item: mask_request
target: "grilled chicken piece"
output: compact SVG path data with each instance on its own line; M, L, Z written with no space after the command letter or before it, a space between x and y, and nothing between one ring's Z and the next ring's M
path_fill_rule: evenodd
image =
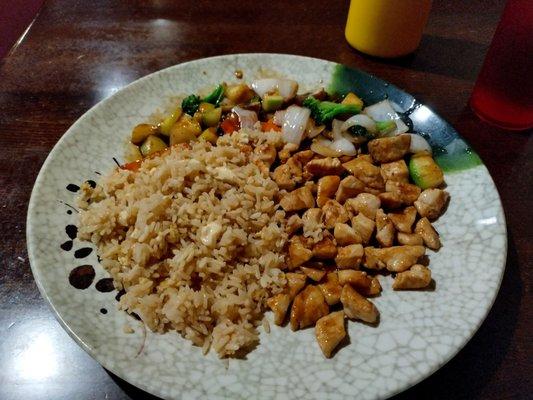
M373 160L371 155L369 154L359 154L357 157L357 159L366 161L372 164L374 163L374 160Z
M428 219L425 217L420 219L417 223L415 227L415 233L419 234L422 238L424 242L427 247L433 250L438 250L442 246L438 234Z
M387 181L391 180L392 181L408 183L409 177L409 173L408 168L404 160L402 159L397 161L381 164L381 174L384 180Z
M305 236L309 236L313 232L324 227L322 222L323 216L323 211L319 208L311 208L304 212L302 217L303 225L303 231Z
M360 243L363 242L359 234L355 232L355 230L347 224L343 223L336 223L334 229L334 236L337 244L342 246Z
M370 162L362 158L357 158L342 165L347 170L354 176L364 183L364 185L370 188L382 191L384 187L384 181L382 177L380 172L380 168L374 165Z
M291 153L295 152L299 147L297 144L293 143L288 143L284 145L284 147L279 151L278 156L279 158L282 163L286 162L291 156Z
M312 208L315 204L313 195L308 186L304 186L286 194L280 201L281 207L286 211L296 211L304 209Z
M425 243L424 242L422 238L419 234L415 233L410 233L398 232L397 235L397 240L400 245L422 245Z
M321 291L327 304L331 306L332 305L337 304L340 300L341 293L342 287L339 282L338 276L336 272L331 272L326 275L326 281L318 285L318 287Z
M378 311L374 304L361 295L353 288L349 285L345 285L342 290L341 295L341 299L346 316L352 319L359 319L365 322L372 323L376 323L378 316Z
M336 192L340 182L340 177L336 175L330 175L322 177L318 180L317 197L317 205L321 208L327 201L327 200L331 199Z
M402 200L401 196L397 193L389 192L378 193L378 197L380 200L382 207L386 209L394 209L398 208L402 206Z
M414 204L417 210L421 217L425 217L431 220L437 219L442 213L449 198L449 194L443 190L433 188L424 190L419 196L417 200Z
M311 243L305 238L300 236L293 236L290 241L288 248L289 258L289 268L294 269L300 266L312 258L313 252L309 247Z
M363 244L367 244L369 242L374 230L375 222L364 215L364 214L360 213L352 219L352 227L356 233L360 236Z
M331 235L328 231L324 231L324 235L323 239L313 245L313 256L319 259L333 259L337 254L337 248L331 237Z
M421 190L419 187L413 184L405 183L401 182L387 181L385 187L387 192L391 192L397 194L400 198L403 204L408 206L413 204L418 198L420 194Z
M395 290L418 289L427 287L431 282L431 272L428 268L424 266L419 264L415 264L407 271L398 273L395 278L391 287Z
M300 268L303 273L312 280L316 282L320 281L326 275L326 271L314 268L301 266L303 267Z
M344 338L346 336L346 332L344 322L344 311L337 311L323 317L316 322L315 333L318 343L325 357L330 358L333 351Z
M269 166L273 164L276 159L277 155L276 148L272 145L264 143L255 147L254 152L256 159L265 163Z
M419 258L425 254L425 246L394 246L387 248L381 248L367 247L364 249L365 255L365 260L364 264L367 268L374 269L381 269L386 268L392 272L402 272L408 269L417 262Z
M335 196L336 201L342 204L344 204L346 200L350 199L365 191L365 184L354 176L350 175L341 180L338 189Z
M409 151L411 139L410 135L402 135L375 139L368 142L368 148L370 154L374 160L380 163L388 163L402 159L407 153Z
M274 321L276 325L282 325L289 306L291 301L290 295L284 293L280 293L272 297L267 300L267 304L274 314Z
M329 200L322 206L322 210L324 214L324 223L326 228L330 229L334 228L336 223L344 223L349 220L349 216L345 208L335 200Z
M375 195L368 193L360 193L353 199L347 200L345 204L345 208L354 215L361 213L367 217L373 220L375 219L376 212L381 206L381 202L379 198Z
M338 271L338 277L340 285L345 286L343 285L350 284L354 288L361 293L364 292L368 292L370 289L372 280L365 271L361 271L349 269Z
M382 289L381 285L378 278L377 277L373 277L371 281L371 285L369 291L367 292L362 292L363 295L368 296L375 296L381 293Z
M376 226L376 239L382 247L390 247L393 245L395 234L395 229L393 224L388 217L383 211L382 209L378 209L376 215L376 220L375 218Z
M344 247L340 247L335 258L335 262L338 268L343 269L358 269L362 259L364 255L364 250L362 244L353 244Z
M415 207L410 206L406 208L400 212L393 213L389 213L388 216L398 231L406 233L412 233L412 226L417 216L417 212Z
M293 331L314 325L319 319L328 314L329 308L320 289L313 285L309 285L295 297L292 305L290 317L290 324Z
M305 170L314 176L318 176L335 175L340 175L344 170L342 165L340 161L336 158L326 157L327 158L315 159L308 162L305 166Z
M296 153L291 157L296 160L302 165L304 165L311 161L315 154L312 150L304 150Z
M280 189L291 190L295 188L297 183L296 180L292 179L291 166L286 163L280 165L272 171L271 177L276 183Z
M298 273L286 273L285 275L287 282L288 293L291 300L303 289L306 283L306 276L302 274Z
M293 234L303 227L303 222L299 215L295 214L292 214L287 220L286 227L286 231L288 235L292 235Z

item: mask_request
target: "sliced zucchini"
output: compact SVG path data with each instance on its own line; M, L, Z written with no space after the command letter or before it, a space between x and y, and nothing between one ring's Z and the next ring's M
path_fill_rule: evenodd
M409 172L411 178L416 185L423 189L438 187L444 182L444 175L441 169L427 152L422 152L413 155L409 163Z
M217 108L213 108L213 109L202 112L201 117L201 124L205 127L212 127L216 126L219 122L221 118L222 113L222 109L219 107Z
M160 138L154 135L151 135L144 141L140 147L140 151L142 156L146 157L150 155L163 150L167 148L167 144Z
M160 133L166 136L170 136L170 131L173 125L179 120L183 113L181 107L178 107L175 111L163 120L159 125L159 129Z
M203 131L201 135L199 137L200 140L203 140L211 142L212 144L216 144L217 140L218 140L218 136L216 132L216 128L214 127L210 127Z
M171 130L170 135L170 145L188 142L195 139L202 132L200 124L192 117L187 114L183 114L181 118L175 123Z
M156 134L158 129L157 127L149 124L139 124L133 128L131 136L131 142L136 145L140 145L148 136Z
M124 156L124 160L128 163L140 160L143 158L139 148L140 147L130 142L128 142L125 149Z
M282 105L283 103L283 98L281 95L271 94L273 95L266 94L263 99L262 104L263 111L270 112L278 110Z

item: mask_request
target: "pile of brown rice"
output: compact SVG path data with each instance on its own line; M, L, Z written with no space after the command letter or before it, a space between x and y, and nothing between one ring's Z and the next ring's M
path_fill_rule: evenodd
M249 145L265 141L280 147L280 134L267 134L248 130L221 137L216 147L204 142L193 142L190 148L175 147L163 155L144 161L138 171L118 169L103 177L94 190L85 184L79 202L81 210L79 233L81 239L90 240L97 245L102 265L113 277L116 288L126 290L119 303L121 309L138 314L150 329L157 332L175 330L207 352L211 346L221 357L235 354L239 350L246 350L258 341L257 327L262 321L267 299L274 294L281 292L286 283L281 269L285 260L283 250L287 238L284 228L284 212L278 209L274 200L279 189L266 172L254 164Z

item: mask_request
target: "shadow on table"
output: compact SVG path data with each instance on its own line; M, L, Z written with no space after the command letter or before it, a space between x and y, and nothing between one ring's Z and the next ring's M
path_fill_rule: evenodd
M164 400L156 396L150 394L134 386L122 379L107 370L105 370L111 378L123 391L126 395L128 397L135 400L139 399L146 400Z
M404 400L416 398L437 400L441 399L460 398L468 399L475 398L490 379L504 358L513 337L517 322L518 310L520 305L523 287L519 272L518 257L512 236L508 234L508 251L506 268L499 293L493 306L488 316L478 331L465 347L448 363L424 381L392 398L394 400Z

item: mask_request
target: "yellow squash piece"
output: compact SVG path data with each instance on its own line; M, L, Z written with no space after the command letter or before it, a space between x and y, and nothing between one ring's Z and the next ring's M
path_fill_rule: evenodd
M137 124L132 131L131 138L131 142L136 145L140 145L148 136L156 134L158 129L156 126L149 124Z
M174 112L163 120L159 125L159 130L163 135L168 136L170 135L170 132L173 125L179 120L183 113L181 107L178 107Z
M185 143L195 139L202 132L201 127L198 121L197 121L187 114L183 114L179 120L175 123L171 130L170 135L170 145L173 145L181 143Z
M139 148L140 147L130 142L128 142L125 149L124 156L124 160L128 163L140 160L143 158Z
M210 127L203 131L201 135L199 137L200 140L203 140L211 142L212 144L216 144L217 140L218 140L218 136L216 132L216 128L214 127Z
M163 140L156 136L151 135L144 141L140 147L140 151L142 156L146 157L156 152L161 151L167 148L167 144Z
M351 105L355 105L361 108L363 108L363 102L357 95L352 92L349 92L345 97L341 103L344 104Z

